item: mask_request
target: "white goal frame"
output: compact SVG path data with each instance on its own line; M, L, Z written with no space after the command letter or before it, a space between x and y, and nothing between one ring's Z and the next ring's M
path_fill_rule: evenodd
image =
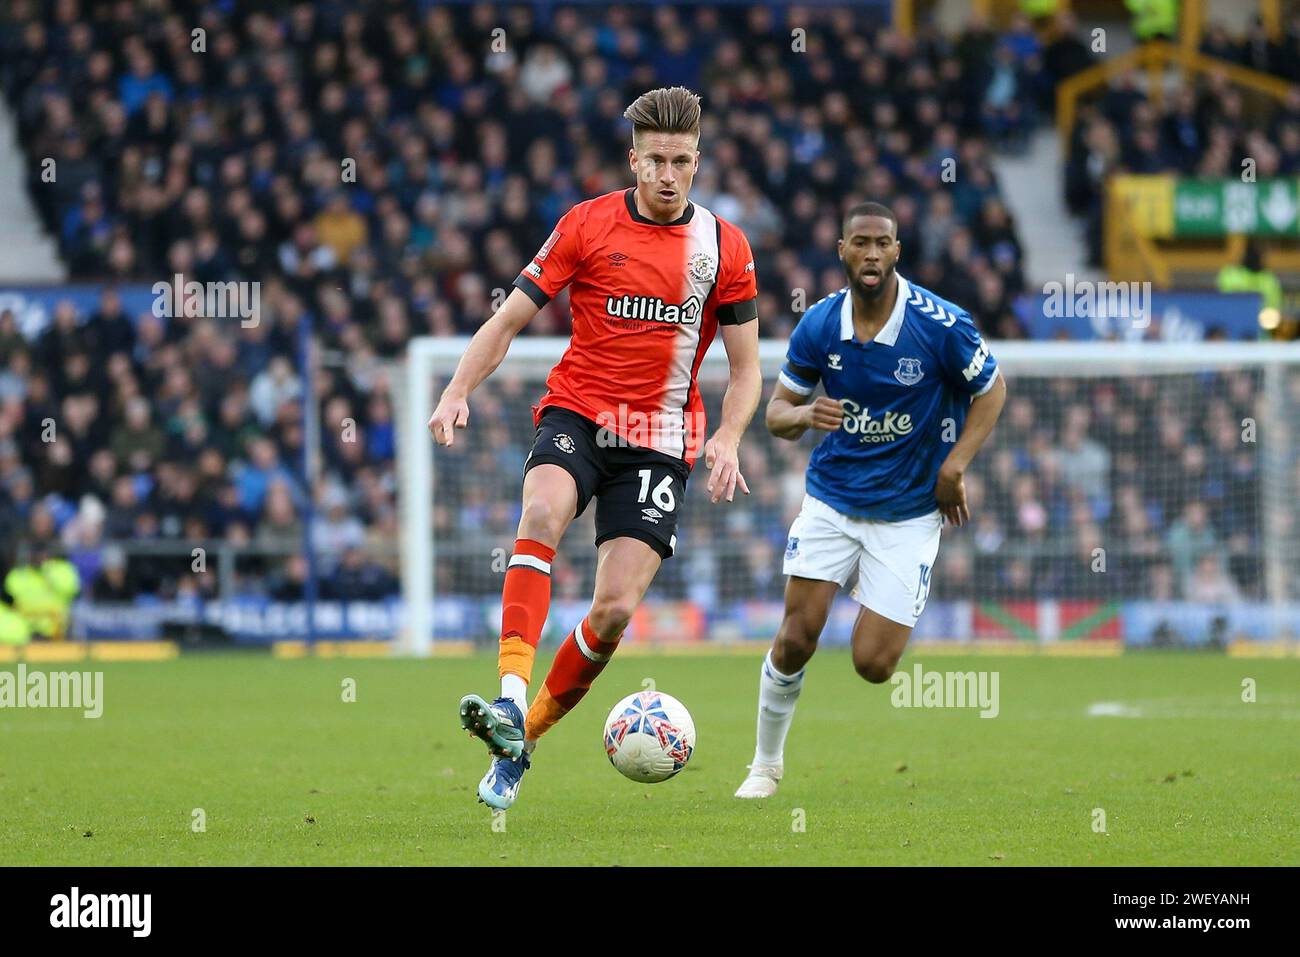
M424 657L432 653L435 544L431 535L434 479L433 440L426 427L436 401L429 383L436 377L450 377L469 343L469 337L419 337L409 341L406 358L392 379L393 401L398 426L397 453L402 598L405 610L396 646L403 653ZM1287 409L1282 372L1285 366L1300 367L1300 343L1262 342L1121 343L1101 341L1060 342L992 341L990 346L1014 393L1017 370L1066 376L1121 375L1247 367L1264 369L1265 408L1272 418L1300 414L1300 409ZM1260 444L1263 506L1266 511L1284 507L1285 485L1267 478L1293 470L1297 452L1290 444L1288 431L1260 421L1258 428L1269 440ZM502 364L541 380L560 358L570 339L562 337L516 338ZM783 340L762 340L759 350L766 396L784 360L787 343ZM1279 606L1286 601L1284 570L1277 561L1266 564L1266 591L1272 604ZM700 377L726 378L727 360L723 347L716 341L704 358ZM1282 530L1277 522L1265 521L1264 555L1283 555Z

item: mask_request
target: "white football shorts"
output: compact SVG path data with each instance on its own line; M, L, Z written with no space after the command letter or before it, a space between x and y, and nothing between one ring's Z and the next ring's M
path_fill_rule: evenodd
M865 607L890 620L914 627L925 605L930 588L931 573L940 542L942 515L938 510L926 515L895 522L850 517L806 493L800 512L790 528L783 564L784 575L835 582L850 590L851 597Z

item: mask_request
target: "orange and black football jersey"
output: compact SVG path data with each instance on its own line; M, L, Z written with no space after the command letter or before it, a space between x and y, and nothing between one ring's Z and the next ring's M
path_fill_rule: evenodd
M705 440L705 416L696 381L697 370L720 324L740 324L757 318L755 273L752 253L743 232L700 205L688 202L682 217L668 224L658 224L637 213L632 187L577 204L562 217L549 238L514 283L541 307L568 285L573 326L570 345L547 379L547 392L534 409L535 421L549 405L570 409L613 431L630 444L656 450L693 464Z

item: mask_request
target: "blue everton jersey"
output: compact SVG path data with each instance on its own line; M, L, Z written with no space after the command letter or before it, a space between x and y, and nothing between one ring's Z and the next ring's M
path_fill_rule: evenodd
M824 436L811 455L806 480L807 492L847 515L895 522L936 511L934 490L939 469L961 432L971 398L989 389L997 375L997 364L966 311L899 276L897 298L890 318L871 342L859 342L854 335L851 295L846 287L809 307L792 335L779 381L793 392L807 397L820 381L827 395L844 407L842 428Z

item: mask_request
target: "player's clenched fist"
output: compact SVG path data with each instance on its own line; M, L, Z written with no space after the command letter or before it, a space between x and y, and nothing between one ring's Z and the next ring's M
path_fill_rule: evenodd
M453 443L453 430L466 428L469 413L467 401L459 396L443 394L427 425L437 444L450 447Z
M835 431L840 428L843 420L843 408L839 402L826 396L819 396L811 405L807 405L808 427L824 431Z

